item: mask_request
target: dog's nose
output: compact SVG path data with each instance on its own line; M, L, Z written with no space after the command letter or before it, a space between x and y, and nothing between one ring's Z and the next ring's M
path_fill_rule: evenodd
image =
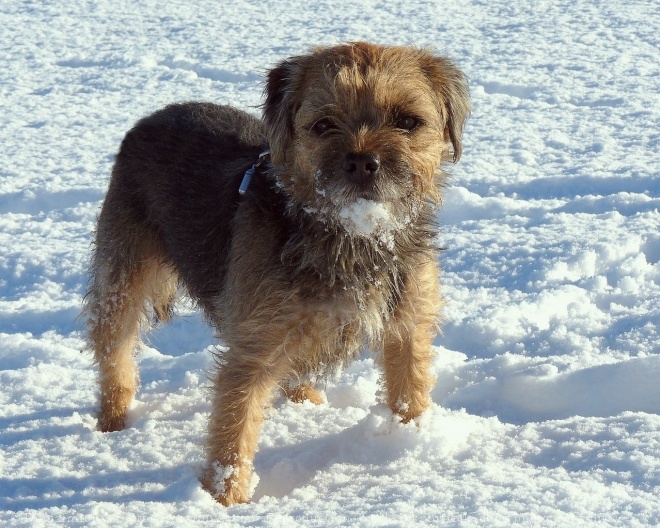
M380 168L381 163L379 157L373 153L348 153L344 160L343 168L349 180L353 183L363 186L372 185Z

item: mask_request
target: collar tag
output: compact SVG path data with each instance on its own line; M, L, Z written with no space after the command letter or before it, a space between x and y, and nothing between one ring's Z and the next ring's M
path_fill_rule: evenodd
M244 195L248 188L254 174L256 164L250 167L245 173L242 180L238 191L240 195Z
M269 156L270 152L269 150L262 152L259 156L258 161L249 168L245 173L242 180L238 191L241 196L245 194L256 171L261 165L265 163L266 158Z

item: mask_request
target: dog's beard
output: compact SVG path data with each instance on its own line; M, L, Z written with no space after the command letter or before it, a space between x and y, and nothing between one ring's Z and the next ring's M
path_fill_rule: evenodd
M315 173L314 180L315 197L313 201L304 205L305 212L315 215L332 229L343 231L349 236L372 240L393 250L394 234L407 228L416 218L423 200L416 196L413 184L413 176L401 169L394 171L383 171L372 185L365 188L348 182L340 172L319 170Z
M325 203L320 204L318 208L310 207L304 207L305 213L314 214L330 228L334 227L336 231L343 231L349 236L371 240L391 250L394 248L394 234L403 228L411 222L410 216L401 217L395 214L390 204L362 198L358 198L353 202L343 206Z
M400 285L400 278L419 254L424 253L435 247L435 216L436 204L430 198L415 187L413 178L401 172L395 175L380 173L376 181L367 191L352 184L341 173L317 171L312 177L314 185L307 178L303 193L295 193L295 179L277 180L277 185L287 198L287 212L290 222L290 235L280 259L303 272L311 270L328 286L339 285L340 290L351 292L359 306L364 305L365 285L397 291Z

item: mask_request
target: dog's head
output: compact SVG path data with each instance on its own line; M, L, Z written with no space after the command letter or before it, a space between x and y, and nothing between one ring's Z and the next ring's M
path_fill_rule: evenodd
M355 43L315 50L310 54L287 59L269 72L265 91L264 116L273 163L284 186L297 202L312 207L322 202L331 202L340 208L360 200L383 204L410 201L412 197L439 201L438 170L442 160L460 159L463 126L471 108L465 76L447 59L433 56L428 51L411 48L379 46L365 43Z

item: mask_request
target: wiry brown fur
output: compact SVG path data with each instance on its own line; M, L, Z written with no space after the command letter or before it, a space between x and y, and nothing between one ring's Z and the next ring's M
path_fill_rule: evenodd
M103 432L122 429L139 381L133 355L140 321L147 321L150 305L158 319L168 320L179 287L197 302L230 349L217 358L207 449L208 465L200 480L223 505L249 501L252 465L264 409L275 387L282 386L292 400L324 401L311 384L318 375L353 358L364 345L381 351L388 406L405 421L415 418L429 406L431 344L441 303L438 284L435 214L442 183L441 162L460 158L462 129L470 108L464 76L449 61L422 50L357 43L321 49L284 61L268 74L263 122L233 108L203 103L174 104L140 121L124 138L98 224L90 290L85 303L89 342L100 368L101 411L98 425ZM271 161L257 172L244 198L236 191L245 172L269 145ZM354 218L362 207L372 208L372 217Z

